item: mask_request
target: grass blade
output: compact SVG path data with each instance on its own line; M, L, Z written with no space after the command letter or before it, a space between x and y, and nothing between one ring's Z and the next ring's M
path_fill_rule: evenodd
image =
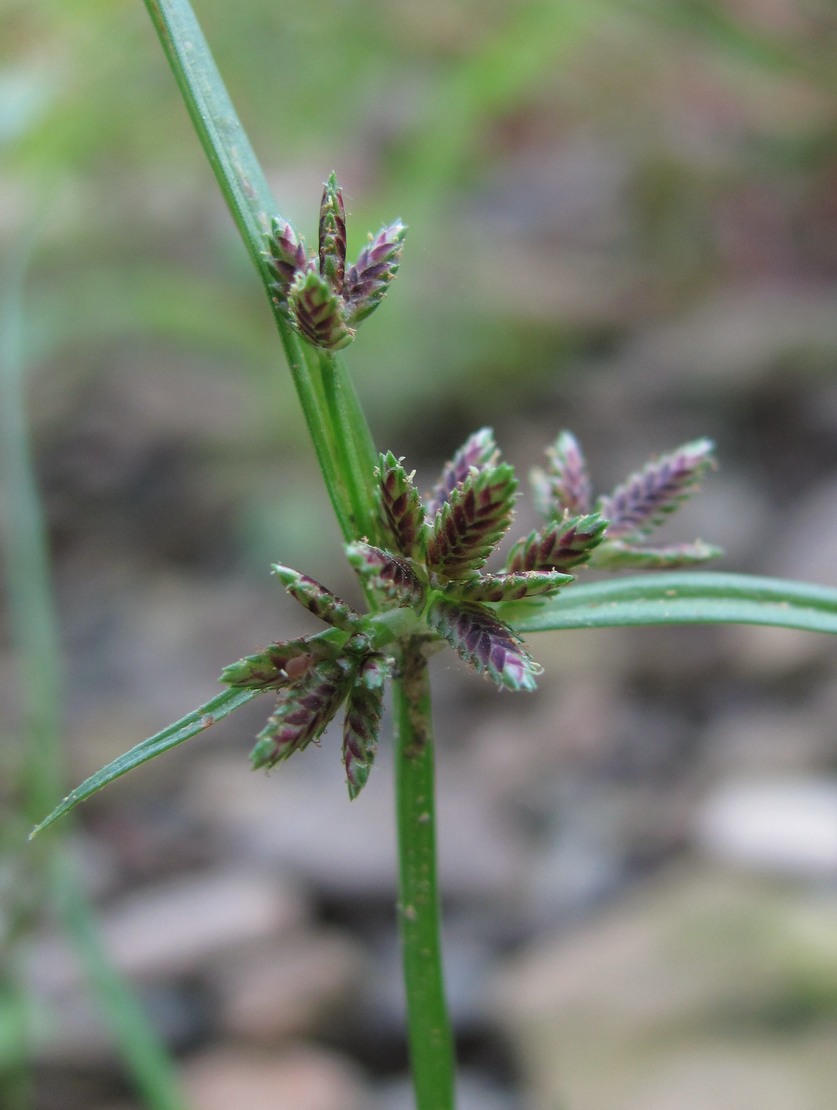
M66 796L31 832L30 839L54 823L81 802L126 773L168 750L192 738L235 711L262 691L231 689L225 691L173 724L136 745L127 752L119 756L83 782Z
M568 587L565 592L545 602L533 601L512 603L498 607L499 615L521 633L577 628L593 628L686 623L735 623L769 625L837 635L837 589L786 580L737 574L701 572L653 574Z

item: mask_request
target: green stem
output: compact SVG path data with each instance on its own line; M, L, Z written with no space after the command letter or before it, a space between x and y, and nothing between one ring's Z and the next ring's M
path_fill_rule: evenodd
M455 1061L453 1039L444 991L439 900L436 858L434 760L427 665L416 640L407 640L402 653L400 678L394 685L394 710L396 734L396 776L399 871L399 922L407 1006L409 1046L417 1110L454 1110Z
M319 357L332 441L346 488L346 495L354 528L354 539L364 536L372 542L378 538L377 516L371 479L377 459L371 446L371 436L368 445L355 434L357 423L355 413L359 409L350 378L342 372L336 355L323 350Z
M272 278L265 256L265 237L277 208L263 172L233 106L200 27L188 0L144 0L156 29L192 121L238 229L267 294L331 502L345 539L352 540L374 528L374 517L365 512L362 519L354 521L347 497L352 486L361 489L372 482L372 469L365 469L364 452L356 455L350 475L341 468L350 461L334 438L335 429L315 370L317 353L296 335L282 311L273 303L271 288ZM359 444L372 442L362 409L350 405L345 409L352 426L352 433ZM343 359L332 359L332 374L340 381L346 398L354 393Z
M22 724L16 763L9 767L12 793L19 788L24 822L32 821L54 804L61 790L62 761L59 745L59 679L56 623L50 584L46 529L33 471L24 400L23 285L33 243L30 237L17 257L9 258L0 287L0 468L3 478L5 581L9 628L17 674ZM42 849L25 859L20 856L17 831L12 823L2 845L9 882L0 960L0 1007L5 1023L15 1031L0 1066L0 1100L12 1110L23 1110L31 1104L30 1062L31 1034L25 984L21 973L18 944L36 924L38 903L47 893L44 872L47 856Z

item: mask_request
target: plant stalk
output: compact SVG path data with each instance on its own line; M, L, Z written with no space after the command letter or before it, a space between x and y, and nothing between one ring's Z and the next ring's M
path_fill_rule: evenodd
M426 660L420 649L418 639L408 639L401 653L401 675L394 685L394 713L396 736L396 793L399 870L399 926L407 1007L409 1049L417 1110L454 1110L455 1064L453 1037L446 1001L443 977L440 898L437 880L434 763L429 680Z

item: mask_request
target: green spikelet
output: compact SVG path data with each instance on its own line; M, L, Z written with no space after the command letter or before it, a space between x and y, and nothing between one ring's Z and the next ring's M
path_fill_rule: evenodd
M299 677L310 663L318 649L308 636L294 640L274 643L262 652L250 655L224 668L220 677L221 682L234 687L254 689L278 689Z
M637 546L618 540L605 542L595 551L590 564L598 569L615 570L628 569L651 570L668 570L697 565L723 555L723 550L716 546L697 540L692 542L642 546Z
M319 267L321 276L328 282L334 292L339 295L343 293L347 241L344 203L342 193L337 182L336 176L333 171L325 185L321 203L319 226Z
M351 606L318 582L310 577L283 565L274 564L272 570L290 595L319 619L332 626L352 633L360 631L364 628L364 618Z
M481 576L460 582L451 582L446 586L445 596L467 602L484 602L495 603L519 600L527 597L548 596L554 593L562 586L574 580L572 575L551 571L528 571L516 573L503 573Z

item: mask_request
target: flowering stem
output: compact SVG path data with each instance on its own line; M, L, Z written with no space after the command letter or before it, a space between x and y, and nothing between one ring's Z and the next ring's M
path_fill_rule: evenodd
M426 661L415 639L407 640L400 659L401 674L394 686L394 712L396 736L396 783L399 868L399 923L407 1004L409 1046L417 1110L453 1110L455 1067L453 1039L446 1003L443 978L439 895L437 882L433 743L430 710L430 693Z
M343 358L331 354L330 373L347 398L345 409L351 427L341 432L327 410L328 396L324 391L317 352L297 336L283 312L273 302L271 287L273 280L264 252L271 219L278 211L263 172L228 95L189 0L144 0L156 29L193 124L244 243L267 292L300 403L338 522L347 541L375 531L375 520L367 505L361 518L353 519L351 491L371 482L372 468L365 469L363 455L371 452L346 452L337 440L340 435L350 435L356 443L369 445L371 439L364 415L357 402L349 403L353 390Z
M272 302L271 285L273 278L263 254L270 218L278 212L258 161L241 126L188 0L145 0L191 118L237 226L267 292L307 424L341 530L348 541L364 536L375 541L378 529L372 477L376 456L368 425L341 355L314 350L297 337L282 311ZM411 1049L418 1110L453 1110L454 1057L442 981L438 891L436 883L433 760L426 663L409 639L396 692L401 927Z

